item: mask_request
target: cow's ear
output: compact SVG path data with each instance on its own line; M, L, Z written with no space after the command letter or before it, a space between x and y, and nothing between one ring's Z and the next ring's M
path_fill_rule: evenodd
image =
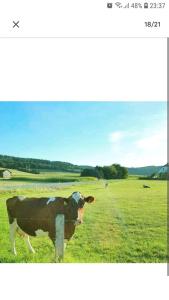
M93 196L89 196L84 199L86 201L84 202L91 203L95 200Z

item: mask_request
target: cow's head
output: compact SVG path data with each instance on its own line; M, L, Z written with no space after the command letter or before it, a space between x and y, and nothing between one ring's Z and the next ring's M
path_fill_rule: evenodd
M94 201L94 197L92 196L85 197L79 192L73 192L69 198L67 198L66 205L67 205L66 209L67 213L67 219L74 222L74 225L78 225L82 223L83 222L84 206L87 201L87 203L91 203Z

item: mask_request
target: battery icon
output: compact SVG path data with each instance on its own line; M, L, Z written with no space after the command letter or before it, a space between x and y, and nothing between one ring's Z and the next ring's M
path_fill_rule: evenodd
M148 8L148 3L144 3L144 7L145 9Z
M113 4L111 3L107 3L107 8L112 8L113 6Z

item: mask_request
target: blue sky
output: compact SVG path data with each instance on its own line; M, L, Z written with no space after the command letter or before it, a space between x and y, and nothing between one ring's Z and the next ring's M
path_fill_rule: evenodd
M125 166L134 166L157 165L165 164L167 159L166 156L167 143L166 139L167 121L167 104L164 102L0 102L0 154L13 155L13 156L39 158L53 160L65 161L77 164L86 165L108 165L114 163L119 163Z

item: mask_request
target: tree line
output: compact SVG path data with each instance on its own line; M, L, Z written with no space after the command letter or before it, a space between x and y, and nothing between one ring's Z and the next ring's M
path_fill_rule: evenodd
M109 166L102 166L104 167L98 166L97 166L94 168L93 169L89 168L84 169L81 173L81 176L95 177L99 179L124 179L128 177L128 169L125 167L123 167L119 164L113 164Z
M0 168L4 168L20 170L20 171L34 173L38 174L41 171L48 171L69 172L80 173L82 177L83 176L88 176L107 179L126 178L127 178L128 174L128 172L127 168L123 167L118 164L114 164L110 166L106 166L102 167L98 166L94 167L86 166L80 166L69 163L68 162L54 161L39 159L27 158L13 157L15 156L0 155Z
M42 159L24 158L16 157L4 155L0 155L0 167L2 168L15 169L22 171L29 172L38 172L42 170L51 171L76 172L79 173L82 171L83 167L77 166L79 165L74 165L70 163L57 161L44 160Z

